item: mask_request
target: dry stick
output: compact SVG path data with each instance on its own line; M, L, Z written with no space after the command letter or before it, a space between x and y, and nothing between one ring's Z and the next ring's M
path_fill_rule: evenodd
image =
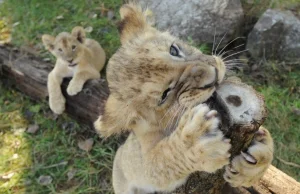
M277 159L281 162L289 166L294 166L292 167L300 168L300 165L295 163L286 161L282 159L281 158L276 156Z

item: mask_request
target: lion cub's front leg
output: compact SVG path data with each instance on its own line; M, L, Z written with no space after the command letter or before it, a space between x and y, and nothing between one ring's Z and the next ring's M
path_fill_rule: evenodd
M65 103L66 101L62 93L61 88L60 86L63 80L63 77L57 76L55 72L53 71L49 73L48 78L47 85L49 97L49 105L52 111L57 114L62 114L65 109Z
M231 164L226 167L226 171L224 175L224 179L228 182L234 187L244 186L248 187L253 185L258 182L270 165L273 158L273 141L270 134L268 130L262 127L256 132L256 133L252 142L247 151L243 152L239 155L235 157L231 162Z
M218 128L219 120L216 116L217 112L209 109L207 105L201 104L186 112L181 119L177 129L168 137L160 142L148 153L146 153L145 160L147 168L147 174L152 184L157 185L160 190L172 190L179 186L190 174L196 171L200 171L213 172L221 168L225 165L229 164L229 159L230 155L228 151L231 147L229 139L225 139L223 133Z
M72 96L75 95L81 91L85 82L90 79L96 79L100 78L100 73L95 70L95 72L91 71L78 71L71 80L67 88L67 91L68 95Z

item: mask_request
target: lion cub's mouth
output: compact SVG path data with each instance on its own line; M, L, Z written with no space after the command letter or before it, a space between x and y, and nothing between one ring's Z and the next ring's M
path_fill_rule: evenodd
M74 63L73 65L72 63L67 66L72 67L74 67L78 65L78 63Z

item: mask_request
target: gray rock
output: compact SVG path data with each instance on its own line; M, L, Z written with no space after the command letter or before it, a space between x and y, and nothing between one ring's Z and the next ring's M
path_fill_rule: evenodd
M269 9L263 14L259 20L255 25L253 29L248 36L247 44L247 48L253 57L257 59L263 58L266 59L275 59L283 61L299 63L300 47L300 20L292 14L292 12L287 11L285 12L277 10L273 10Z
M165 0L139 0L143 8L148 7L154 14L156 27L161 30L169 30L171 33L184 39L190 38L197 43L213 43L215 31L217 36L219 41L223 35L227 34L223 41L224 44L229 41L234 36L236 31L240 25L244 15L240 0Z

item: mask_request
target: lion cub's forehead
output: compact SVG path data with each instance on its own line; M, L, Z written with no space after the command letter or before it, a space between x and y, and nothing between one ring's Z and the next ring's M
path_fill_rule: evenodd
M135 39L134 43L139 49L144 48L148 49L151 51L169 51L170 47L174 44L176 44L181 50L185 52L186 55L190 55L198 51L195 47L191 46L178 38L173 36L168 32L163 32L157 31L154 33L146 33L142 36L139 37Z
M72 43L76 40L75 39L71 34L66 32L61 32L63 33L58 34L55 40L55 44L60 45L64 47L67 47L71 45L68 45Z

